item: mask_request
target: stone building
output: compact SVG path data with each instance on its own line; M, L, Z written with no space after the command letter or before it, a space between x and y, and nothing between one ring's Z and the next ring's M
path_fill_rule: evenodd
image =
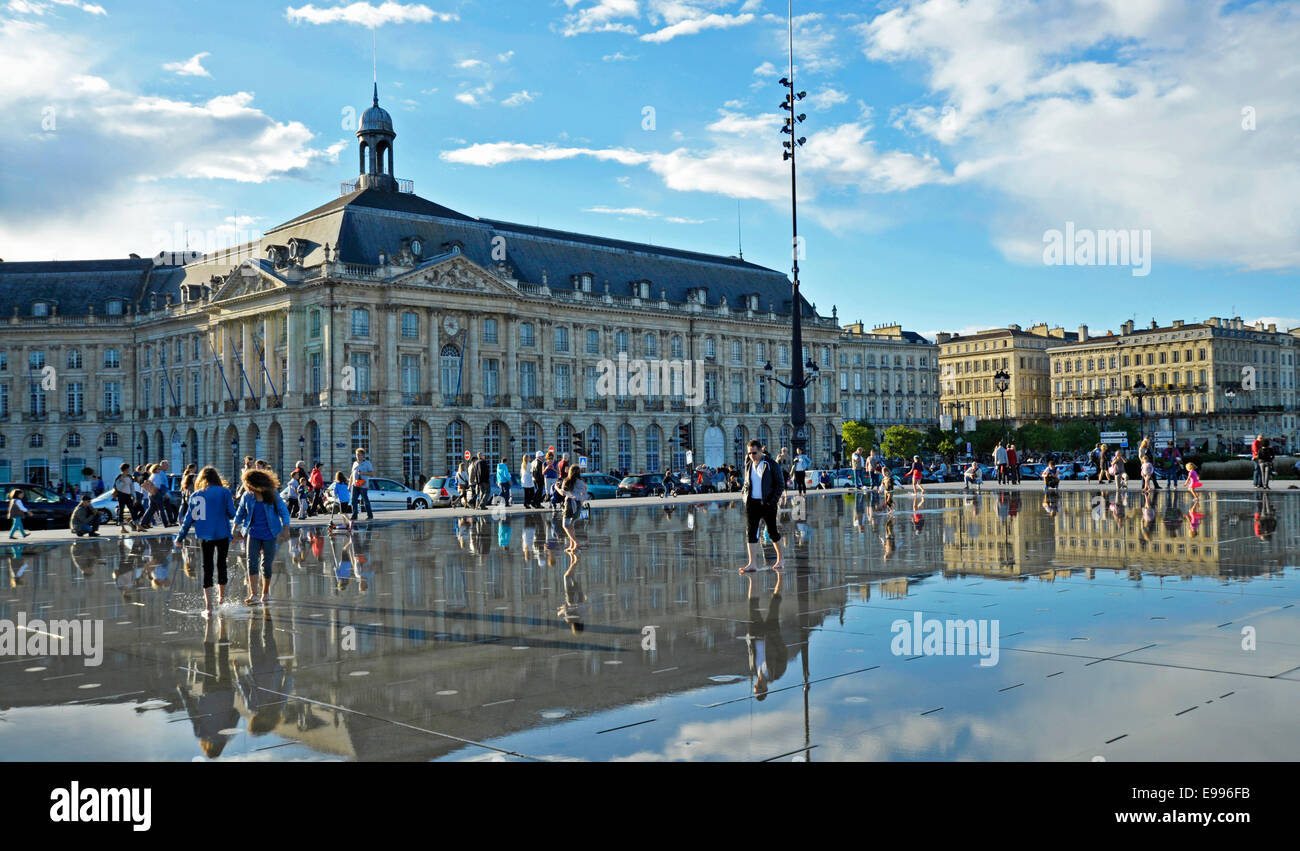
M7 480L77 480L82 465L114 470L121 460L214 463L231 475L244 454L266 458L282 473L300 458L340 470L357 446L369 449L381 474L401 479L447 472L468 449L511 458L547 448L587 455L591 470L649 471L685 465L677 429L686 426L697 463L738 462L743 442L755 437L774 447L790 443L785 391L765 380L762 367L770 359L779 378L788 378L792 355L816 360L822 377L808 392L809 449L817 459L834 450L839 432L838 322L801 299L805 352L790 352L791 292L787 275L743 260L471 217L416 195L393 171L395 131L376 96L357 129L361 173L339 197L267 231L259 240L200 257L0 264L0 311L13 314L0 331L0 475ZM643 395L623 383L611 394L601 384L602 362L620 358L690 363L692 370L650 379Z
M843 419L871 423L879 434L888 426L903 425L924 429L935 424L938 416L939 383L938 346L915 332L906 331L898 324L880 324L867 331L862 322L844 325L839 344L839 394Z
M959 425L968 414L979 420L1000 420L1003 415L1002 403L1005 397L1007 425L1013 428L1035 420L1048 420L1051 415L1048 350L1088 335L1086 325L1076 333L1042 323L1025 330L1016 324L968 335L938 334L940 413L953 416ZM1010 383L1004 397L996 388L995 375L1000 370L1008 372Z

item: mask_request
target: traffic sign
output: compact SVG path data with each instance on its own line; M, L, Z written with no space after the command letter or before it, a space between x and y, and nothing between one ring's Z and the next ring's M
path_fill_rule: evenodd
M964 431L976 431L976 417L973 415L966 415L964 419Z
M1129 447L1127 432L1111 431L1109 432L1100 432L1100 440L1102 443L1115 444L1125 448Z
M579 461L579 465L581 469L585 470L588 466L588 460L587 456L580 456Z
M465 460L469 460L471 457L471 453L469 450L465 450L463 454L463 456Z
M945 414L940 416L940 430L949 431L953 429L953 416L949 414Z

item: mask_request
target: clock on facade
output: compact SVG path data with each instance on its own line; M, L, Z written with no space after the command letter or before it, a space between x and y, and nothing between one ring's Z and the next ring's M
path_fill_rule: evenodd
M453 316L446 316L443 322L443 326L444 330L448 336L453 336L459 332L459 321Z

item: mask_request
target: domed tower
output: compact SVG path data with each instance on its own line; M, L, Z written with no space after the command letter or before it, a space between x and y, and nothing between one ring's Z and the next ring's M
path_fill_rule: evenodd
M386 191L398 191L393 164L393 143L395 135L390 114L378 105L377 82L375 82L373 105L360 116L357 134L359 141L360 176L357 185L359 189L371 188Z

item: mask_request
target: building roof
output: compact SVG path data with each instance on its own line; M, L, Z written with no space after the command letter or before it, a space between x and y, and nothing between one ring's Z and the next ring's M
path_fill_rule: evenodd
M1047 336L1018 329L1001 328L985 330L974 334L964 335L954 335L941 344L955 343L1000 338L1008 336L1019 339L1045 340L1063 342L1076 342L1078 338L1078 332L1063 332L1063 336Z
M109 299L121 299L133 305L146 290L152 278L174 277L177 267L157 266L151 258L120 259L65 261L4 262L0 266L0 316L13 316L16 307L18 315L31 316L33 303L46 301L52 305L52 312L67 315L105 314Z

